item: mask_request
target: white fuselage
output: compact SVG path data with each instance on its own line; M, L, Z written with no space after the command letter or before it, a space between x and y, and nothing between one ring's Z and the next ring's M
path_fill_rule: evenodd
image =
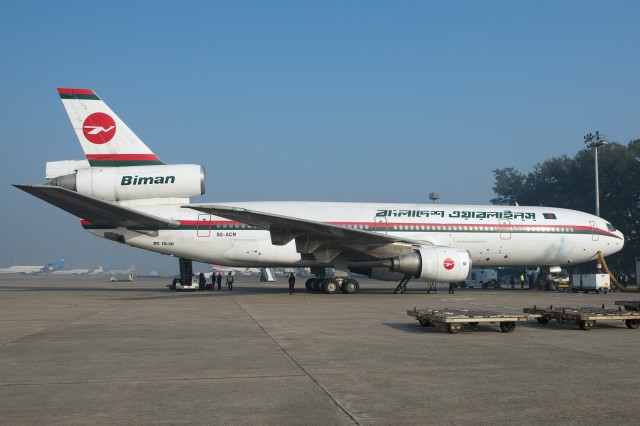
M0 268L0 274L27 274L36 273L42 271L46 267L45 265L39 266L12 266L8 268Z
M303 202L245 202L228 204L236 207L398 236L431 245L460 248L469 251L474 266L552 266L582 263L596 258L599 250L605 255L619 251L624 244L624 236L603 219L583 212L548 207L488 206L461 205ZM120 232L128 245L208 263L248 267L277 266L323 266L318 261L303 258L296 250L294 240L283 246L272 245L269 231L256 229L244 224L202 213L176 205L137 206L145 212L180 222L180 227L149 234L126 230L101 229L85 226L89 231L101 237L107 232Z

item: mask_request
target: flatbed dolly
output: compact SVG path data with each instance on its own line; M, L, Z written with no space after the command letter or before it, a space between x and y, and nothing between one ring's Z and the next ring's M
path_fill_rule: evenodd
M524 308L523 312L536 318L539 323L544 324L548 323L550 319L555 319L562 324L566 320L576 321L579 327L583 330L590 330L596 325L596 321L609 320L614 320L625 321L626 326L630 329L636 329L640 327L640 312L627 311L623 311L621 307L617 309L606 309L603 304L601 308L595 307L585 307L581 308L575 307L556 307L542 308L535 306L532 308Z
M425 327L431 327L438 323L443 324L448 332L454 334L459 333L463 328L463 324L474 326L480 323L499 323L501 331L505 333L513 332L518 321L527 321L529 316L516 314L476 310L450 309L435 310L425 309L418 310L415 308L412 310L408 310L406 315L414 317Z
M640 311L640 301L636 300L632 301L624 300L620 300L622 301L615 301L615 305L619 305L623 306L625 310L630 311Z

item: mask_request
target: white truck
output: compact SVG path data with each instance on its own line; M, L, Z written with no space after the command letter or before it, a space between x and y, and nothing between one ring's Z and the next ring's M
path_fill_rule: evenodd
M575 274L572 276L571 287L572 292L576 293L580 291L586 293L591 291L597 293L607 293L611 291L610 276L607 274Z
M206 283L202 278L202 281L198 275L193 275L188 282L183 284L179 278L174 278L173 282L166 286L171 290L179 291L188 290L204 290Z
M470 277L462 283L462 287L475 288L493 288L497 289L500 288L498 281L498 274L496 270L492 269L472 269Z

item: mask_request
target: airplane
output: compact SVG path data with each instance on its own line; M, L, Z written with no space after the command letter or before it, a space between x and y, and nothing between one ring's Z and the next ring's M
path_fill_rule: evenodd
M222 273L226 275L230 272L234 275L257 275L261 273L261 268L237 267L228 266L224 266L217 264L211 264L211 269L213 273Z
M212 263L211 268L213 274L220 274L227 275L230 273L233 275L238 275L249 276L258 275L261 282L275 282L276 278L274 272L269 268L230 267L213 264Z
M272 267L309 268L315 278L308 279L305 285L309 291L352 294L359 292L359 281L349 277L349 272L389 281L399 281L399 288L413 278L434 283L459 282L467 278L472 268L528 266L537 265L549 270L595 260L599 251L605 256L621 251L625 236L609 222L597 216L573 210L535 206L451 205L385 203L303 202L254 202L191 204L190 197L205 194L205 170L203 166L190 164L171 165L163 163L107 105L93 90L60 88L58 92L87 159L47 162L45 175L49 182L41 185L15 184L18 188L80 218L82 227L96 236L135 247L178 257L181 281L190 282L192 261L241 267ZM325 276L326 268L333 268L334 276Z
M54 275L89 275L98 274L103 272L103 265L98 267L87 268L65 269L57 270L51 273Z
M54 273L60 269L64 268L64 258L60 258L58 261L50 263L46 265L15 265L8 268L0 268L0 274L29 274L50 273Z

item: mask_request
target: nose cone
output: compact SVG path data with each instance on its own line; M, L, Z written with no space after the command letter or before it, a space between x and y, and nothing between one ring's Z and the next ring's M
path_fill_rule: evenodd
M623 233L619 231L617 231L616 234L620 239L620 250L623 248L626 240L625 241L625 237Z
M602 248L603 255L607 256L618 252L622 250L624 246L625 242L625 237L623 233L617 230L612 232L613 236L609 238L607 238L607 242L606 246Z

